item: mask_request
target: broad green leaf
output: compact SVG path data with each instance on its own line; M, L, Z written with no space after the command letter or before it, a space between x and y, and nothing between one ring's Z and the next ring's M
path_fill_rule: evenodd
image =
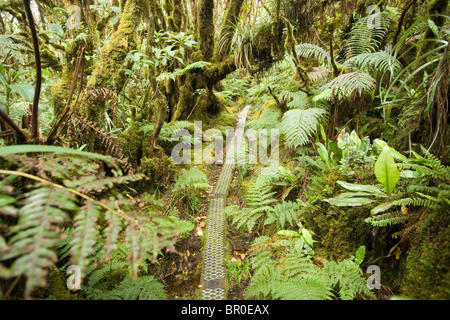
M379 156L375 164L375 174L378 180L384 187L387 194L390 195L394 189L397 183L400 178L400 175L394 160L391 153L389 146L385 146Z
M338 180L337 183L346 189L355 192L366 192L371 194L375 196L384 197L386 196L380 189L375 186L371 185L369 185L353 184Z
M355 263L358 265L360 265L363 260L364 260L366 251L365 246L360 246L357 250L355 254Z
M377 206L371 210L371 214L374 215L378 214L379 213L383 212L391 208L392 206L392 202L387 202L389 203L383 203Z
M50 25L53 30L60 36L64 35L64 32L61 26L55 23L51 23L51 25Z
M282 235L286 236L293 237L297 238L300 237L300 234L294 231L290 230L281 230L276 233Z
M313 245L313 240L311 235L309 231L308 230L303 228L302 230L302 234L305 241L312 247Z
M324 199L323 201L325 201L333 205L338 206L360 206L372 203L374 200L368 198L358 197L352 197L350 198L344 198L340 199L340 198L335 199L337 198Z
M419 178L424 176L424 174L416 171L408 170L402 170L404 171L400 171L400 177L405 178Z
M384 141L380 139L375 139L373 143L373 145L374 149L379 150L380 150L384 149L387 145L388 144ZM394 149L390 147L389 147L393 157L395 157L393 158L400 161L404 161L407 160L407 157L398 152Z
M12 84L8 86L14 91L20 94L23 98L29 102L32 102L34 97L34 90L35 92L34 86L30 83L25 83L21 84Z

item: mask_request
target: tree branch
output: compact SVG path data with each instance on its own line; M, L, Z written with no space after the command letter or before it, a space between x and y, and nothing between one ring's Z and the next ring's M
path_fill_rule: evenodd
M38 137L38 108L41 88L42 76L41 64L39 48L38 40L35 26L30 6L30 0L23 0L27 17L29 22L30 32L31 30L32 39L34 50L36 69L36 82L35 91L32 108L31 121L31 138L36 140Z

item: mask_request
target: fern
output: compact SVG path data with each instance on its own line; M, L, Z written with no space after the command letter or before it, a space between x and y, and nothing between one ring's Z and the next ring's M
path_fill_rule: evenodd
M372 292L368 288L366 282L362 274L361 268L354 261L347 259L338 263L333 261L325 261L324 266L321 271L324 276L327 280L329 286L334 288L335 287L339 287L339 297L343 300L350 300L355 298L356 294L361 293L373 298L375 297Z
M367 53L376 51L385 37L390 23L389 14L385 12L382 12L378 14L361 18L354 23L344 46L344 48L346 59L356 56L363 53Z
M308 58L312 58L310 57L317 59L319 62L328 64L329 66L331 63L331 58L329 52L328 52L322 48L316 45L307 43L302 43L300 44L299 44L295 47L297 55L301 57Z
M372 216L365 219L365 222L369 223L374 226L377 227L385 227L387 226L394 225L406 222L408 218L408 216L403 214L399 211L392 211L394 212L390 212L382 214Z
M298 276L274 283L272 290L272 294L275 299L288 300L330 300L332 297L332 290L324 278L309 274L307 275Z
M296 300L326 300L334 298L336 288L340 299L353 299L358 294L363 294L373 298L373 293L368 289L360 267L350 258L339 263L324 261L324 266L320 267L314 264L300 245L302 240L298 238L278 240L265 236L257 238L253 243L251 250L251 257L253 273L252 282L246 289L245 298L255 297L269 299Z
M309 79L313 82L317 82L328 79L331 76L332 72L327 68L323 66L319 66L317 67L313 67L307 74Z
M22 275L26 277L25 293L25 297L29 298L33 289L37 286L41 286L45 284L48 268L57 261L57 257L52 248L57 244L59 236L59 225L66 221L68 217L65 210L69 211L76 208L73 195L65 190L58 189L51 187L41 186L25 194L24 205L18 210L19 218L18 224L10 228L12 236L6 253L1 256L0 261L15 259L10 269L11 275L17 277Z
M113 196L108 192L108 198L95 199L85 193L101 190L106 192L111 187L140 177L121 179L121 171L116 167L109 170L117 176L110 180L94 159L71 156L42 155L37 158L19 155L10 155L7 159L13 159L19 167L29 172L1 170L1 174L15 176L13 186L10 178L2 179L0 186L0 214L18 216L18 223L12 218L1 229L9 235L5 246L2 240L0 261L11 261L8 268L2 268L1 277L16 277L23 276L25 280L25 297L29 299L34 288L44 285L48 271L59 260L70 258L72 263L78 265L87 276L95 270L95 264L109 261L114 254L126 258L130 276L135 277L142 268L148 269L145 257L155 258L162 248L173 248L177 236L190 230L194 227L191 223L177 218L156 216L144 209L146 201ZM23 186L26 180L29 191L25 193L16 186ZM105 157L104 166L111 164L110 159ZM67 185L55 183L49 177L62 182ZM83 179L89 175L94 179ZM73 184L79 177L81 182ZM27 178L22 183L18 180ZM82 186L77 190L72 187ZM137 206L143 202L144 207ZM64 227L64 232L59 230Z
M281 131L284 137L286 145L290 148L295 148L304 145L309 142L309 139L316 130L320 122L327 112L323 109L317 108L310 108L308 109L296 109L285 112L281 124Z
M245 195L245 199L248 207L242 209L237 206L230 206L226 208L226 212L227 216L232 217L232 223L236 225L239 228L246 226L249 232L253 229L257 221L261 218L268 212L272 210L271 204L275 201L271 197L275 194L271 190L270 186L266 185L261 185L261 182L257 180L250 185Z
M142 276L134 280L128 277L123 280L112 292L113 299L128 300L166 300L167 298L164 290L164 286L155 278L151 275L145 275L147 276Z
M380 52L362 53L349 59L345 63L345 65L350 66L357 66L360 70L368 72L382 73L389 72L392 76L398 72L402 67L399 61L386 51L378 51Z
M355 71L350 73L342 74L326 84L322 88L322 93L318 94L312 99L314 102L324 100L341 100L350 99L358 95L361 96L366 92L370 92L374 90L376 85L376 80L366 73L362 72Z
M264 225L270 224L276 222L276 224L279 229L283 229L285 225L286 221L289 222L289 225L295 225L298 221L298 214L297 210L298 210L300 206L297 202L288 201L284 201L276 204L272 209L267 211L267 217L265 220Z
M74 230L71 245L73 264L78 266L83 271L88 263L87 259L93 252L96 241L99 233L97 229L97 220L100 214L100 208L96 203L88 202L81 209L76 216L74 220Z
M191 190L203 190L207 189L211 187L208 181L206 174L200 169L194 167L189 170L183 169L181 176L177 178L173 190L175 192L181 192L181 191L185 192L186 189Z

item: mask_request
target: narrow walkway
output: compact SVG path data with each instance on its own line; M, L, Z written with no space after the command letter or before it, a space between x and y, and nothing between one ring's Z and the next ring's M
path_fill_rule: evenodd
M244 136L245 123L248 111L252 106L248 105L239 113L237 124L233 135L227 138L226 160L223 166L216 185L210 197L208 214L206 223L205 242L203 250L203 261L200 284L201 286L201 298L204 300L221 300L226 299L227 293L227 282L225 262L226 254L226 217L224 211L229 188L236 163L235 157L239 150Z

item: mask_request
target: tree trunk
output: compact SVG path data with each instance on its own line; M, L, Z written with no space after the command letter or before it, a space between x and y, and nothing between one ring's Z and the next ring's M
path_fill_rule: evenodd
M102 48L99 61L97 63L87 84L87 88L105 87L110 90L114 90L117 95L124 84L124 76L122 72L122 67L126 57L132 46L132 40L142 16L142 7L139 0L128 0L125 5L123 13L120 20L118 28L111 37L111 41L104 47ZM90 98L83 103L84 107L83 114L90 120L103 119L105 110L105 102Z

